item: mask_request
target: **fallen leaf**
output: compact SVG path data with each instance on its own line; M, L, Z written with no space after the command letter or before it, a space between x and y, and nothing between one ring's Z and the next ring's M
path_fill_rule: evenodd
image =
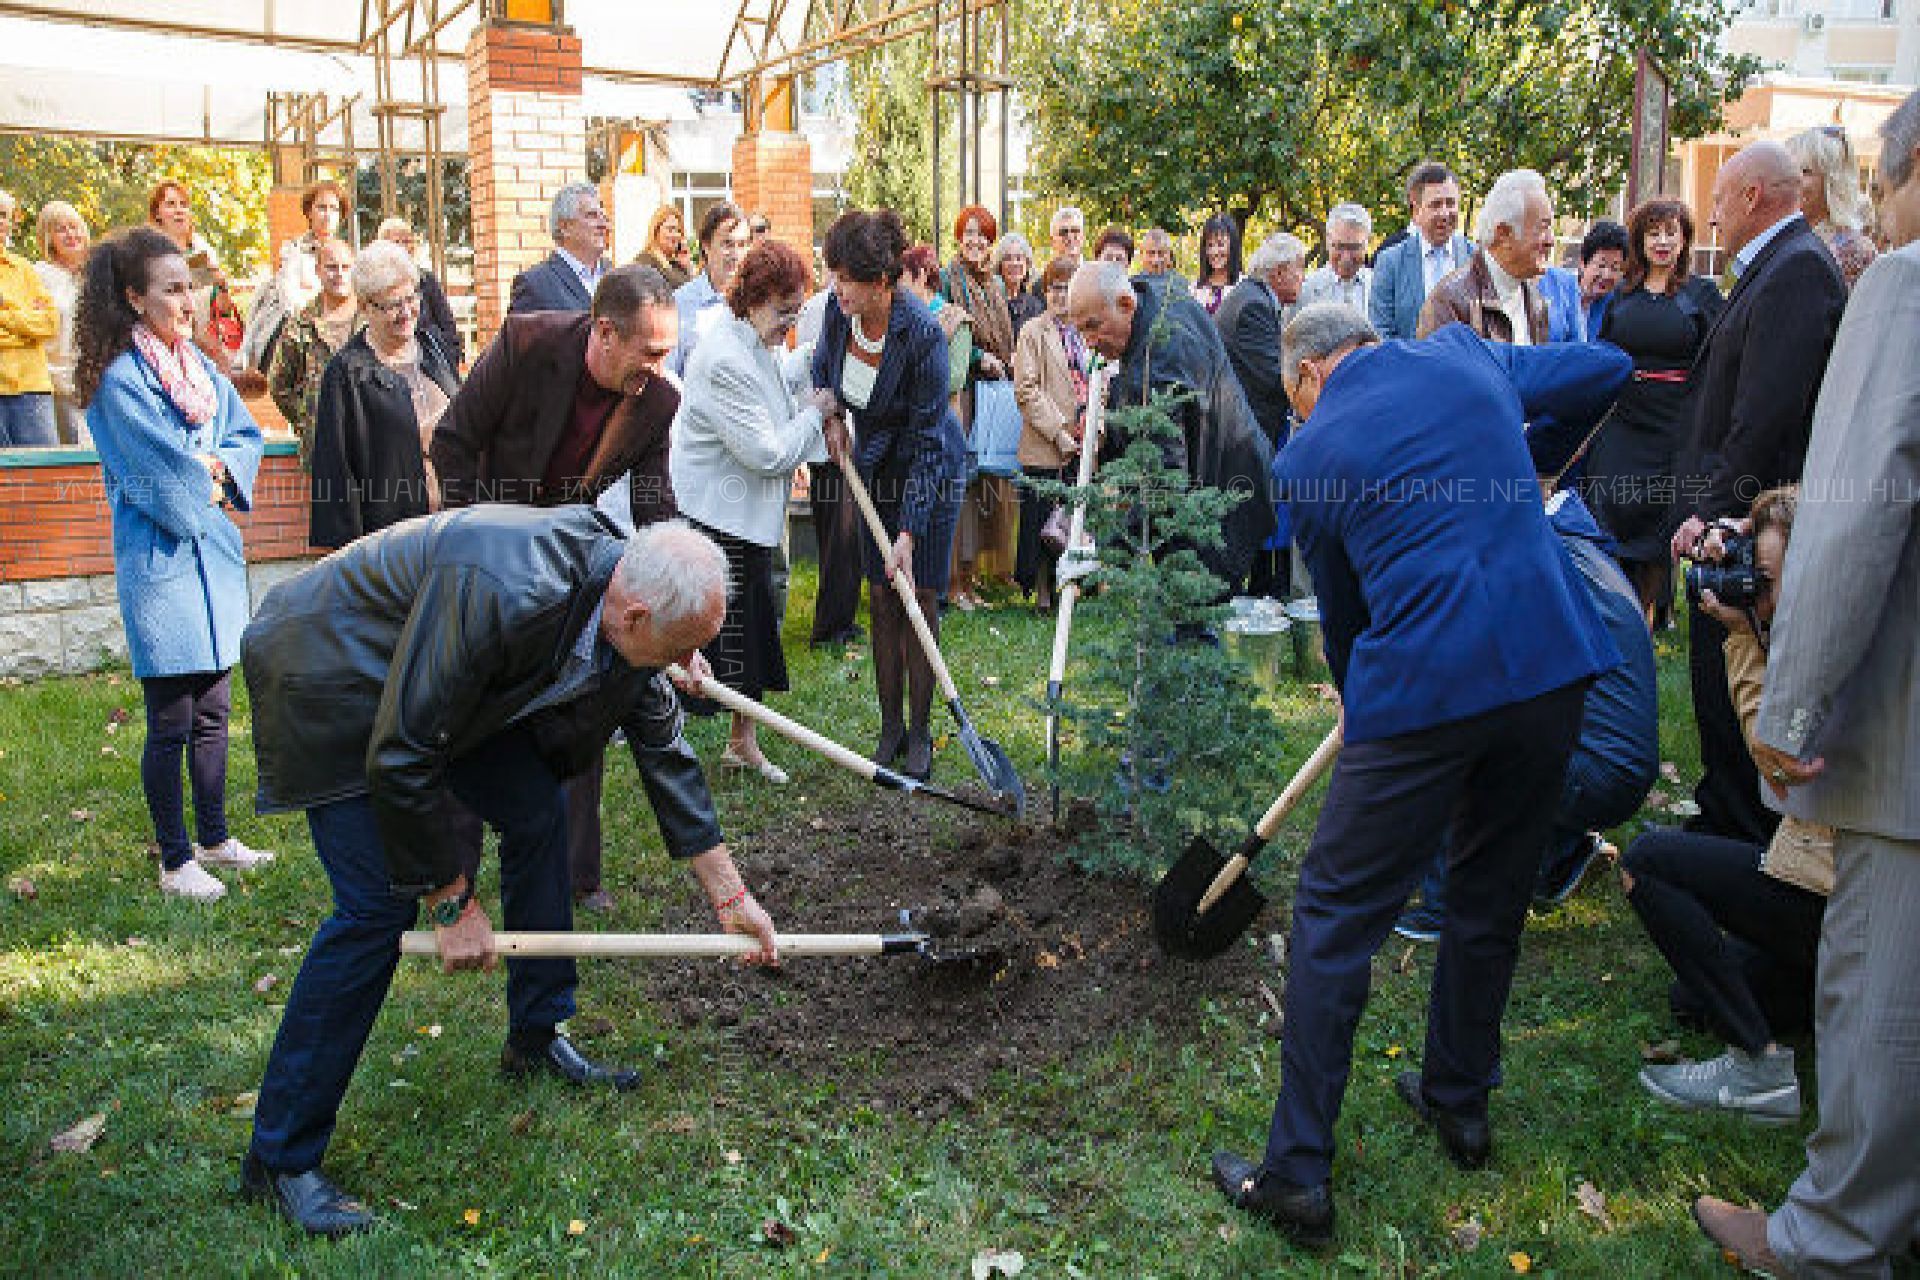
M420 1028L420 1033L430 1038L437 1039L443 1035L443 1027L439 1024L431 1024Z
M117 749L110 745L105 745L100 748L100 754L104 757L112 757L117 756Z
M536 1114L534 1110L530 1108L516 1114L509 1122L509 1130L512 1135L518 1137L524 1137L530 1132L535 1122Z
M1605 1197L1590 1181L1582 1181L1576 1191L1576 1200L1580 1212L1594 1220L1604 1232L1612 1230L1613 1224L1607 1209Z
M37 899L38 893L37 887L31 879L24 877L16 877L8 880L8 890L17 898L23 901L33 901Z
M656 1122L654 1126L655 1131L678 1134L691 1134L697 1129L697 1122L691 1114L679 1113Z
M761 1224L761 1235L766 1242L777 1248L789 1248L797 1242L797 1235L791 1227L778 1219L768 1218Z
M85 823L89 821L95 816L92 810L82 808L77 808L70 811L69 816L73 821Z
M814 1261L816 1266L824 1265L831 1255L832 1251L832 1245L823 1248Z
M138 935L129 935L124 941L122 945L127 948L132 949L144 948L147 944L145 939Z
M1060 961L1058 957L1049 951L1043 950L1038 953L1035 961L1036 967L1049 970L1058 969L1060 965Z
M229 1114L242 1118L249 1118L253 1115L258 1099L257 1091L246 1091L225 1100L225 1108Z
M1387 1047L1384 1054L1390 1059L1396 1059L1404 1055L1405 1050L1401 1045L1395 1044Z
M736 1149L727 1149L723 1154L723 1158L729 1166L737 1166L742 1163L744 1156Z
M1678 785L1681 779L1677 765L1671 761L1662 760L1659 764L1659 775L1668 782Z
M979 682L985 687L991 688L998 687L1001 682L1000 676L992 675L982 675Z
M971 1280L991 1280L995 1277L1003 1277L1007 1280L1019 1276L1024 1269L1025 1262L1022 1253L1012 1250L985 1250L976 1254L971 1261Z
M1524 1252L1517 1251L1508 1255L1508 1263L1513 1272L1517 1274L1529 1274L1532 1269L1532 1261L1529 1255Z
M1232 1244L1237 1237L1239 1232L1235 1224L1230 1222L1220 1224L1217 1229L1217 1234L1224 1243Z
M90 1150L103 1134L107 1121L106 1112L100 1112L88 1117L50 1139L49 1146L53 1153L84 1153Z
M477 1226L481 1218L481 1210L477 1208L468 1208L463 1212L462 1219L466 1226Z
M263 975L252 984L252 988L255 993L263 996L269 993L280 981L277 975L270 972Z
M1454 1226L1449 1233L1454 1246L1464 1252L1471 1252L1479 1247L1484 1235L1484 1226L1475 1215L1470 1217Z
M127 723L131 717L127 707L115 707L109 715L109 723L117 725Z
M583 1235L586 1230L586 1223L579 1219L571 1219L567 1225L566 1234L571 1237L577 1237Z
M1669 1064L1681 1061L1681 1047L1678 1040L1670 1039L1651 1044L1643 1043L1639 1049L1643 1062L1651 1064Z

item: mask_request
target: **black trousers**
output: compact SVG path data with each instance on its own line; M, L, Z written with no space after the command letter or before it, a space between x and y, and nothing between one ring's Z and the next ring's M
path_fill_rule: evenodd
M1701 814L1687 825L1691 830L1763 846L1770 840L1780 818L1763 804L1757 768L1752 761L1729 693L1723 648L1727 629L1694 605L1689 603L1689 675L1704 774L1693 792Z
M1758 1052L1781 1035L1804 1027L1811 1008L1825 898L1772 876L1760 868L1763 846L1697 833L1655 829L1635 839L1623 856L1623 867L1634 882L1628 898L1650 936L1716 1033L1745 1052Z
M809 464L809 499L818 555L819 579L815 613L810 640L817 643L839 637L854 630L859 603L862 573L862 539L870 536L862 526L860 513L846 490L844 478L837 463Z
M1500 1027L1540 858L1582 717L1585 681L1471 718L1379 741L1347 744L1339 759L1297 884L1290 941L1280 1093L1276 1101L1264 1163L1268 1171L1292 1185L1320 1185L1330 1178L1336 1124L1351 1066L1353 1036L1369 992L1371 962L1430 861L1437 835L1453 824L1446 883L1450 909L1442 935L1431 990L1422 1086L1431 1107L1466 1117L1485 1116L1489 1091L1499 1082Z

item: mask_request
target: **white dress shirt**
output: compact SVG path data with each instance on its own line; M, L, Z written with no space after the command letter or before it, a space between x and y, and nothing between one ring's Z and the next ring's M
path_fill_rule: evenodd
M1534 345L1535 339L1531 331L1529 315L1522 283L1506 272L1490 254L1484 254L1485 261L1502 309L1510 320L1513 333L1513 344L1523 346Z

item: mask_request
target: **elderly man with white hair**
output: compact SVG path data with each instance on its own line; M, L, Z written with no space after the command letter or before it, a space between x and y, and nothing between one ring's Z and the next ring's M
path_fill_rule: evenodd
M1054 258L1079 263L1084 255L1086 229L1085 214L1074 206L1063 206L1055 211L1049 220L1049 233Z
M1463 322L1485 339L1519 345L1539 345L1548 342L1549 312L1536 283L1549 264L1553 245L1553 205L1541 174L1522 168L1499 175L1483 202L1477 226L1479 246L1465 267L1452 273L1434 287L1421 311L1416 337L1424 337L1451 322Z
M596 187L592 183L576 182L564 185L554 197L549 210L549 229L556 248L546 259L516 275L511 286L509 312L552 311L589 311L596 286L610 266L606 256L611 227Z
M1230 584L1244 579L1262 545L1276 530L1270 478L1272 448L1254 416L1207 313L1187 293L1167 290L1162 282L1130 277L1119 263L1096 261L1082 264L1069 285L1068 309L1073 324L1090 347L1107 359L1122 363L1108 400L1113 407L1139 406L1161 392L1175 397L1170 409L1181 428L1185 447L1167 458L1169 466L1187 471L1194 484L1248 494L1222 521L1223 545L1198 551L1210 571ZM1128 441L1110 421L1099 452L1102 461L1124 452Z
M1307 275L1298 301L1301 307L1318 302L1340 302L1364 314L1368 313L1373 270L1364 264L1373 227L1371 216L1364 206L1344 201L1330 209L1325 226L1325 244L1328 262Z
M1301 295L1305 272L1305 245L1296 237L1285 232L1269 236L1246 260L1245 273L1213 316L1236 376L1270 445L1277 448L1284 438L1288 407L1281 379L1280 331Z
M625 729L669 855L686 861L725 930L757 938L752 961L778 963L775 925L746 888L724 842L699 762L680 734L681 712L661 673L672 662L704 674L697 650L715 636L726 613L726 561L718 546L678 519L642 527L625 540L607 517L585 505L546 511L487 505L403 523L361 540L269 591L243 639L263 811L304 810L336 904L317 932L293 986L260 1088L242 1185L310 1234L335 1236L370 1228L373 1217L320 1172L337 1113L399 961L401 936L425 909L446 971L494 967L493 928L462 865L462 849L439 819L449 792L500 832L500 902L510 930L571 929L563 778L593 760L616 727ZM572 960L508 960L508 1036L500 1066L508 1076L553 1075L574 1085L633 1089L641 1075L587 1061L557 1029L575 1010ZM419 1124L452 1143L454 1116L431 1106Z

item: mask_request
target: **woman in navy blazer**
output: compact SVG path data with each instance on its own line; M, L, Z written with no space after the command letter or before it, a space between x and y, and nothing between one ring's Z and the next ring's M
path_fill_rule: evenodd
M928 724L933 692L932 668L911 633L903 604L887 585L892 574L905 574L937 638L937 597L946 587L953 539L964 485L965 438L948 400L948 349L944 332L925 306L898 285L908 238L897 213L884 209L873 212L850 211L832 224L825 241L825 259L834 281L813 363L814 385L835 391L857 430L852 459L893 542L884 556L871 539L862 539L872 612L876 688L883 722L873 759L885 767L905 752L905 772L923 780L931 773L932 743ZM910 724L902 718L903 674L910 689Z

